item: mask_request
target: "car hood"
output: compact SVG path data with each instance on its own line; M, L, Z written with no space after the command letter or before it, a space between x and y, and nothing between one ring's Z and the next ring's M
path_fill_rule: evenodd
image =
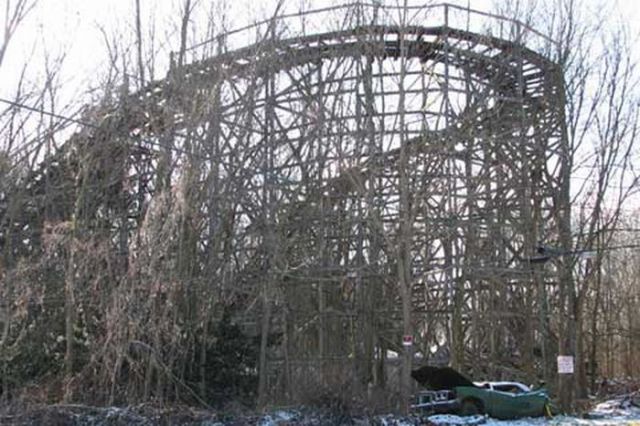
M424 366L411 372L411 376L421 385L433 390L452 390L457 387L477 387L469 379L454 369L449 367L444 367Z

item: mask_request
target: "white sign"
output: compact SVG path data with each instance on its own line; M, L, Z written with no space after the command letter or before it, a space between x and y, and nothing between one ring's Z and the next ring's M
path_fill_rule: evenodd
M402 339L402 342L403 346L412 346L413 344L413 336L409 335L404 335Z
M557 357L557 366L559 374L574 374L574 356L562 356L562 355Z

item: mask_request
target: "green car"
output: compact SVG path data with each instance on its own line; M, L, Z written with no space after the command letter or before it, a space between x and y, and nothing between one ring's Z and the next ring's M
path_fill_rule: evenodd
M549 397L546 391L542 389L533 391L523 385L516 382L500 382L474 383L455 370L449 367L441 367L425 366L411 372L412 377L422 385L431 390L419 393L422 400L412 406L421 412L446 412L464 415L487 414L493 418L505 420L527 417L551 416L551 406ZM441 398L432 398L432 394L446 394L450 396L444 402Z
M462 386L453 388L456 398L459 402L459 413L462 415L469 415L485 413L494 418L504 420L526 417L535 417L544 416L550 414L550 402L549 397L545 390L539 390L521 393L517 394L475 387Z

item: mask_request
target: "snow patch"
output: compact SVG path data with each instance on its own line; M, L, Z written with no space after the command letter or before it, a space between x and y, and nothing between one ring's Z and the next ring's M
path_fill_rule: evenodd
M588 418L596 420L640 420L640 406L636 396L626 395L619 398L606 401L596 405L595 409L588 414Z
M488 418L486 425L489 426L540 426L550 424L556 424L553 419L549 419L542 417L538 417L536 418L525 418L514 420L499 420Z
M292 411L279 410L263 417L259 420L258 425L263 426L275 426L279 425L288 424L293 421L299 418L299 413Z
M370 424L384 426L412 426L416 425L416 422L407 420L407 419L397 417L393 415L381 415L374 417L372 422L368 423L366 422L362 424Z
M540 426L548 424L550 420L542 417L534 418L525 418L514 420L499 420L491 418L485 415L465 416L461 416L446 414L434 415L428 417L429 422L439 426L473 426L477 425L490 426Z

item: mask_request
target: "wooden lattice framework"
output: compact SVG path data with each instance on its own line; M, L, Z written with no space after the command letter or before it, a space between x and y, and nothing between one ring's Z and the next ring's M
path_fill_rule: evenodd
M153 166L167 174L166 185L184 162L197 162L210 195L204 205L212 219L200 237L201 248L214 253L218 266L205 271L244 305L242 320L257 334L280 336L276 345L263 344L263 364L271 366L268 381L272 395L294 395L298 390L335 382L384 383L388 354L401 351L402 295L398 288L399 258L405 255L410 286L411 322L419 355L437 362L449 361L481 376L489 372L495 377L507 367L532 376L546 373L548 362L558 348L547 313L556 298L557 270L537 270L527 263L539 241L559 240L568 220L567 148L563 139L563 90L560 70L545 54L554 43L519 22L446 5L407 9L359 4L277 17L221 36L196 48L212 56L185 66L175 65L166 79L151 86L136 100L141 119L140 144L160 149L161 157ZM204 148L195 156L191 148L197 139Z

